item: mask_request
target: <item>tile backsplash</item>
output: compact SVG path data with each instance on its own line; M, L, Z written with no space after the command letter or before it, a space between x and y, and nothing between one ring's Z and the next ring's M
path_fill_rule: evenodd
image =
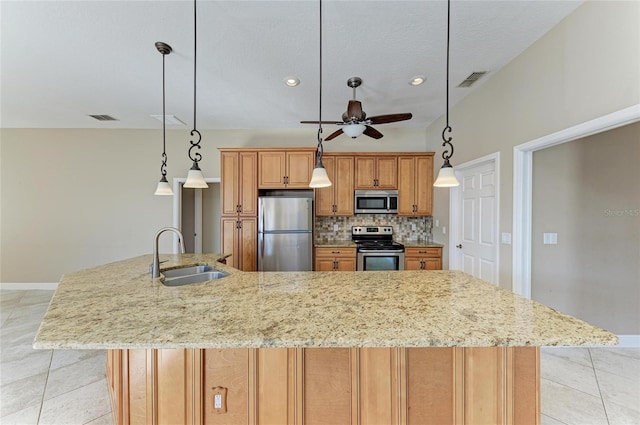
M427 239L431 235L432 223L432 217L409 217L386 214L359 214L351 217L316 217L315 226L315 239L319 241L332 239L343 240L351 238L351 226L358 226L375 225L380 226L393 226L394 239L399 240L418 240ZM338 230L334 231L334 225L338 225ZM414 224L416 230L412 229Z

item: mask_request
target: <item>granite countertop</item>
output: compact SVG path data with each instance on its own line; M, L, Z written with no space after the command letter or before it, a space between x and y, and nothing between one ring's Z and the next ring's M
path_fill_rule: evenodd
M398 240L397 242L401 243L407 248L414 248L412 247L421 248L425 247L429 248L433 247L437 248L441 248L445 245L435 242L429 242L423 239L406 239L404 240Z
M302 272L242 272L216 262L220 255L160 255L164 268L207 263L231 274L223 279L180 287L167 287L149 275L150 254L64 275L39 328L34 343L35 348L50 349L203 348L276 347L370 347L608 345L617 343L617 337L606 331L458 271Z
M335 247L351 248L355 248L356 244L350 239L322 239L314 241L314 247L319 248L326 247L330 248Z

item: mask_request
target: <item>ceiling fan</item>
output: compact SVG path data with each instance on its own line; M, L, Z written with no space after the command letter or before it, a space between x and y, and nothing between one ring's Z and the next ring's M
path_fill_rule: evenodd
M342 114L342 121L301 121L302 124L317 124L321 123L338 125L342 127L328 136L323 140L328 141L344 133L353 138L357 137L364 134L375 139L380 139L384 135L370 125L373 125L389 123L412 119L412 113L401 113L381 115L371 117L367 117L365 112L362 109L361 101L356 100L356 88L362 84L362 79L358 77L352 77L347 80L347 85L353 89L353 99L349 101L347 111Z

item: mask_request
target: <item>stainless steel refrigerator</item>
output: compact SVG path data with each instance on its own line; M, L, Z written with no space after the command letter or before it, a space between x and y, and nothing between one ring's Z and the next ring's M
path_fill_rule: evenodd
M258 271L312 271L313 221L313 209L312 198L308 197L274 196L263 196L259 198L258 221Z

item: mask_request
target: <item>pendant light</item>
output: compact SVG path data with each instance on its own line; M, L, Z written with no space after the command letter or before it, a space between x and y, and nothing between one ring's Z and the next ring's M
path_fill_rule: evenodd
M323 147L321 133L322 135L322 0L319 0L319 69L319 126L317 134L317 139L318 145L316 155L316 162L312 173L312 177L308 187L315 188L330 187L332 184L322 163Z
M447 0L447 37L446 82L446 125L442 132L443 148L449 146L450 150L445 149L442 154L444 161L437 178L433 185L436 187L451 187L458 186L459 182L456 177L453 167L451 165L449 160L453 154L454 150L452 143L451 144L452 137L445 136L445 133L450 133L452 129L449 123L449 51L450 29L450 0Z
M197 21L196 0L194 0L194 98L193 96L194 102L193 109L194 113L193 122L193 129L190 133L193 139L189 141L191 145L188 152L189 158L194 162L188 173L188 175L183 187L188 188L209 188L200 169L198 163L202 158L201 154L197 151L193 153L191 152L195 149L201 149L200 143L201 139L201 135L196 126L196 70L197 48Z
M168 44L161 42L156 42L155 46L162 55L162 111L163 117L162 121L163 127L163 142L162 163L160 168L161 172L161 178L158 184L154 195L173 195L171 187L166 178L166 167L167 163L166 146L166 124L165 101L165 56L171 53L172 49Z

